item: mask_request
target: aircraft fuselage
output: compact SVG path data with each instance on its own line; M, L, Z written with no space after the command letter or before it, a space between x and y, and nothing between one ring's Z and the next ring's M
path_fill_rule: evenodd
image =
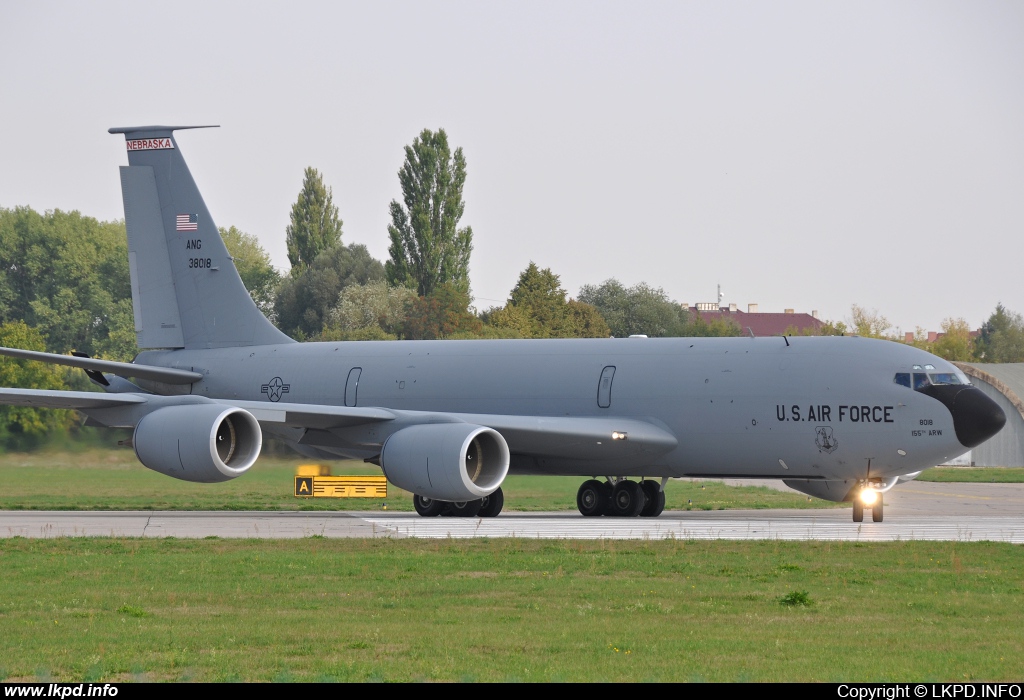
M215 399L379 407L408 411L511 415L633 418L655 424L677 437L678 447L663 455L612 462L513 455L512 472L578 475L660 476L715 476L840 480L898 476L939 464L968 450L958 439L951 410L939 400L893 382L895 374L924 364L943 372L959 372L953 365L918 349L892 342L852 337L718 338L345 342L306 343L142 353L137 362L199 371L205 379L191 386L191 393ZM338 439L318 449L342 457L372 457L378 449L350 431L337 430ZM376 443L387 438L387 429L375 425ZM296 433L284 431L283 436L298 441Z

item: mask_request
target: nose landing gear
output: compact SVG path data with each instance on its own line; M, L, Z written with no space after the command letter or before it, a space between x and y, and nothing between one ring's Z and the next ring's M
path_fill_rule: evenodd
M665 505L665 495L663 489L666 478L661 482L650 480L638 482L622 479L604 482L596 479L592 479L583 483L577 492L577 505L581 514L588 517L604 515L619 517L657 517L663 512Z
M883 522L884 508L882 493L871 483L867 483L853 496L853 522L862 522L864 517L864 508L871 510L873 522Z

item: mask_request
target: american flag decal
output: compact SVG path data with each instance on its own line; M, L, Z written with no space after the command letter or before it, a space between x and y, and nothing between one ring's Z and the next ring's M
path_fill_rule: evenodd
M196 214L180 214L176 216L176 231L198 231L198 218Z

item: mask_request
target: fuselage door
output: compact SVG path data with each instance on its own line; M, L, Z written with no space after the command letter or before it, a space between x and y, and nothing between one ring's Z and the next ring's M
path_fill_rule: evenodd
M357 405L357 396L359 380L362 369L357 367L350 370L346 383L345 392L345 406L354 407Z
M615 368L614 366L605 366L602 371L599 382L597 402L599 407L606 408L610 407L611 397L611 391Z

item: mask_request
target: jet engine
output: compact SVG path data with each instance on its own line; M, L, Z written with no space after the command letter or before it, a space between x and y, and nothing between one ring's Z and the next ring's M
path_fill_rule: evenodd
M412 426L399 430L388 438L382 448L380 463L389 481L400 488L434 500L458 502L479 499L491 494L499 487L507 474L510 462L510 453L506 442L499 432L486 427L462 423L445 423Z
M262 444L262 433L257 420L245 410L216 404L191 404L161 408L146 415L136 426L133 439L136 455L144 466L160 473L186 481L206 483L222 482L238 477L250 468L259 455Z

